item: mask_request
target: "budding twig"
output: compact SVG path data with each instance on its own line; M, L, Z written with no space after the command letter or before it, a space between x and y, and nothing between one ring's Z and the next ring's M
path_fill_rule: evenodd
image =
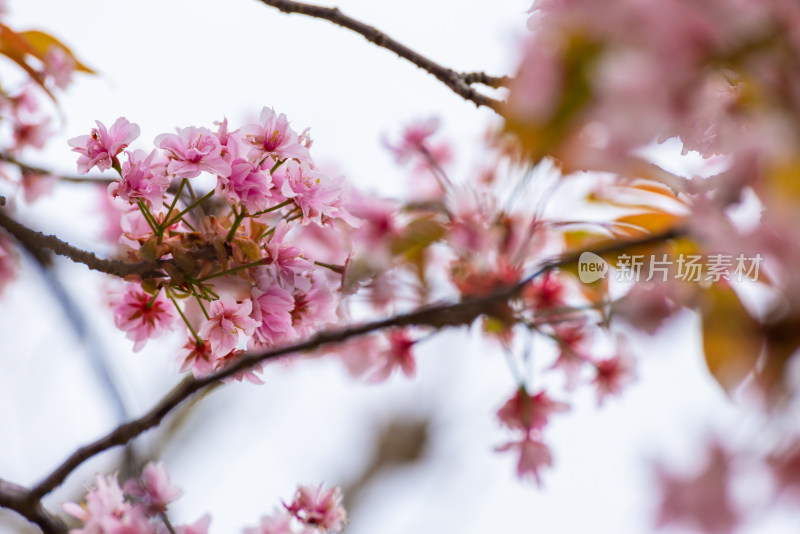
M474 89L471 85L480 84L495 88L506 86L511 80L507 77L493 77L481 72L461 73L437 63L397 41L376 28L342 13L339 9L320 6L289 0L257 0L262 3L289 14L295 13L326 20L357 33L376 45L396 53L400 57L412 63L433 75L458 95L478 106L486 106L499 113L503 102L482 94Z

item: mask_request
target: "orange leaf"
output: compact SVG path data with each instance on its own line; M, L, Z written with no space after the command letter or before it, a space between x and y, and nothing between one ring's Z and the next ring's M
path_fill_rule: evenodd
M76 70L90 74L95 74L95 71L83 64L67 46L51 35L38 30L31 30L20 32L16 35L26 40L29 45L33 55L43 61L49 48L54 45L59 47L70 57L75 61Z
M706 363L711 374L720 385L728 392L735 388L754 370L762 349L762 333L760 325L750 316L729 284L717 283L703 293L703 301L701 309L702 323L703 345Z

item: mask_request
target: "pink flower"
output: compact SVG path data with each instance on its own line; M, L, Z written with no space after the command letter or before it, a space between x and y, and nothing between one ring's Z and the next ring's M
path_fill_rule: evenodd
M212 518L208 513L201 517L201 518L191 525L181 526L175 527L176 534L208 534L208 529Z
M337 486L324 491L321 484L319 487L307 486L299 486L291 504L284 505L289 512L306 525L319 528L326 532L333 533L340 532L347 520L347 514L341 503L342 498L340 490Z
M222 146L216 135L206 128L190 127L177 129L178 134L162 134L156 137L155 144L166 151L170 160L167 169L169 173L180 178L194 178L204 171L214 174L228 177L231 173L231 165L222 156Z
M296 289L307 291L311 286L310 279L304 275L312 271L314 266L310 261L304 258L301 249L285 242L287 233L292 228L285 220L281 220L276 226L270 241L264 245L266 256L262 262L266 266L257 268L260 287L269 287L274 280L284 288L290 291Z
M72 74L76 67L75 59L71 56L60 46L54 44L48 47L44 59L44 68L45 74L51 78L55 86L60 89L65 89L69 84L71 80Z
M635 379L635 361L629 354L621 354L611 358L605 359L596 363L597 374L592 382L597 388L597 393L598 405L602 405L605 398L609 395L619 395L623 389Z
M38 149L42 149L51 133L48 126L50 120L46 120L37 123L29 122L18 119L14 121L13 135L14 139L14 149L21 150L27 147L32 147Z
M320 224L330 219L340 219L352 226L358 226L358 220L350 214L343 206L342 178L333 180L307 166L291 161L283 166L284 176L281 186L281 194L287 199L292 199L301 210L305 220L314 220Z
M565 412L569 410L569 404L552 400L543 390L534 395L529 395L524 388L519 388L515 393L497 412L497 416L503 424L510 428L523 430L527 432L534 430L539 431L543 430L552 414Z
M195 377L204 377L214 372L218 359L214 356L209 343L206 339L199 345L195 339L192 338L188 340L179 353L179 360L181 363L180 372L184 372L190 369Z
M563 306L565 305L565 295L566 289L561 279L554 275L549 271L544 276L536 279L526 286L523 291L523 297L528 305L536 311Z
M543 467L548 467L552 465L552 456L549 448L545 443L527 433L521 441L510 442L495 449L500 452L511 450L516 450L519 454L519 459L517 465L517 473L520 479L533 478L537 484L541 485L541 480L539 472Z
M321 326L338 321L336 311L338 300L335 295L327 286L323 278L319 276L312 276L311 281L311 288L307 291L294 291L295 306L292 312L293 324L294 329L300 337L306 337L315 333Z
M292 318L291 313L295 306L294 299L288 291L276 285L272 285L264 289L256 286L252 292L252 298L254 305L252 317L258 324L254 332L254 341L261 345L272 346L295 337L295 332L292 326Z
M231 295L224 295L219 299L212 302L209 308L209 319L202 327L198 333L199 336L209 341L213 354L219 358L226 356L240 345L244 338L252 335L258 323L249 316L252 310L252 300L246 299L239 304Z
M380 364L379 368L370 376L369 381L374 383L384 381L392 374L395 369L400 369L408 378L414 378L416 371L416 362L411 349L416 342L411 339L406 330L400 329L393 329L388 332L387 336L390 345L388 350L382 351L378 360Z
M414 156L418 156L427 152L426 141L439 129L439 119L435 118L415 122L407 126L402 135L401 140L396 146L384 141L385 146L393 152L398 163L405 163Z
M711 449L711 458L704 470L694 476L680 477L658 468L656 473L661 491L661 502L657 519L657 526L661 527L677 523L681 525L696 527L707 533L728 534L734 531L740 520L740 514L731 499L729 488L731 476L730 456L717 444Z
M251 156L255 156L261 159L265 156L273 156L282 160L295 159L301 162L310 163L310 157L307 148L299 143L298 136L289 126L289 122L284 114L277 115L273 108L263 107L258 123L254 123L243 126L239 131L245 138L247 143L254 147Z
M273 186L270 174L263 168L242 159L238 159L233 162L230 177L221 177L219 183L229 203L233 205L242 204L252 214L268 208L272 197L271 190Z
M346 367L351 377L358 378L375 368L380 364L380 355L385 348L382 337L376 334L358 336L343 343L334 348L335 353Z
M172 485L163 463L150 461L143 469L140 478L134 478L127 481L123 488L125 492L146 506L151 515L165 510L167 505L181 496L182 490Z
M86 505L82 506L76 503L65 503L63 507L65 511L83 522L83 528L70 530L74 534L102 534L109 533L132 534L151 534L152 530L147 516L143 507L136 506L126 500L117 480L117 473L106 477L97 474L96 487L90 489L86 496Z
M679 309L672 296L673 291L670 283L659 282L646 284L642 283L636 283L625 296L614 304L613 309L615 318L621 319L635 328L652 335L663 325L665 320L675 313Z
M57 181L56 177L52 175L44 174L33 172L22 172L22 184L25 200L28 204L33 202L43 195L49 193Z
M108 192L114 197L118 196L132 204L136 204L140 200L144 201L149 207L157 209L161 207L164 196L169 186L170 179L166 176L152 173L151 166L157 153L153 151L148 155L142 150L137 150L128 153L128 159L122 163L121 171L122 179L109 185Z
M554 369L561 369L565 374L567 390L572 390L577 385L581 369L588 360L584 353L585 348L588 341L588 333L586 329L586 325L582 323L575 324L564 324L554 327L554 334L559 340L559 355L551 368Z
M277 512L268 516L263 516L259 527L245 529L243 534L295 534L292 524L293 516L289 514L281 512Z
M138 125L131 123L126 118L118 118L108 131L101 122L96 121L97 128L93 128L90 135L76 137L68 141L69 145L73 147L72 151L77 152L81 155L78 160L78 171L83 175L96 165L99 170L106 170L119 163L115 157L123 150L140 134Z
M165 331L169 330L175 318L175 312L172 304L160 290L154 297L148 294L135 284L128 284L127 290L111 297L110 302L114 315L114 319L116 326L127 333L127 337L135 342L134 351L140 351L148 339L158 337Z

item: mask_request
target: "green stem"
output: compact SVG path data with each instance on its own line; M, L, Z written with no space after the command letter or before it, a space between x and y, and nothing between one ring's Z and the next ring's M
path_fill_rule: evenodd
M237 214L231 227L229 232L226 237L226 241L231 241L236 231L246 215L246 209L242 206L241 212ZM236 213L235 208L233 213Z
M193 293L201 309L201 310L208 321L210 318L202 302L201 298L198 294L194 292L193 288Z
M161 517L165 526L170 534L176 534L176 532L169 519L165 511L161 511L160 514Z
M314 265L315 264L322 267L327 268L341 275L344 271L344 266L325 263L324 262L314 261Z
M288 199L283 202L277 205L267 209L258 212L251 215L253 217L272 212L284 207L292 203L293 201L292 199Z
M280 160L276 161L276 162L270 170L270 175L272 175L276 169L277 170L286 160L285 158L284 160Z
M137 201L137 205L140 211L155 235L159 235L160 228L158 224L142 200Z
M208 280L236 272L242 270L256 266L263 265L263 260L258 261L242 265L223 271L209 275L200 279L199 278L199 282L203 282Z
M180 212L174 217L164 223L164 229L180 221L183 216L184 215L209 198L214 194L215 190L212 189L202 197L198 199L191 204L186 208Z
M169 221L173 211L182 192L185 186L188 182L186 178L182 179L182 180L178 190L174 197L172 202L168 209L167 213L164 219L165 221ZM159 236L159 240L163 234L163 228ZM164 229L170 226L165 224Z
M169 290L164 289L167 295L173 303L178 312L191 333L197 342L198 346L203 345L203 341L196 332L183 312L174 297Z

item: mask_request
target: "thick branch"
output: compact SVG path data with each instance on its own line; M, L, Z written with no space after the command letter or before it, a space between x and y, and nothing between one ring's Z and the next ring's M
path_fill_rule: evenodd
M532 274L517 284L501 289L487 296L470 298L459 302L426 306L412 312L338 330L322 332L305 341L259 353L245 355L227 368L201 379L187 378L166 395L148 412L139 418L120 426L96 441L78 449L31 491L37 499L50 492L61 484L73 470L90 458L108 449L125 443L149 429L158 425L170 411L195 394L218 382L265 362L284 356L317 349L325 345L342 342L357 336L392 327L415 326L427 326L437 328L452 326L468 325L482 314L489 313L495 305L507 301L517 295L528 282L550 270L577 262L581 254L575 253L560 257L544 264ZM663 241L683 235L684 229L678 228L666 232L627 242L617 242L593 250L597 255L607 254L633 247Z
M352 30L378 46L389 50L433 75L458 95L478 106L485 106L499 112L502 103L475 90L471 85L477 83L496 88L507 85L509 79L505 77L493 77L480 72L468 73L460 73L436 63L392 38L376 28L344 14L337 8L331 8L298 2L291 0L257 0L262 3L276 8L285 13L295 13L327 20L342 27Z
M69 244L52 235L46 235L28 228L9 217L0 210L0 225L25 246L30 252L48 250L70 259L75 262L84 264L91 269L120 277L131 275L154 276L161 276L158 262L151 262L129 263L118 260L100 259L93 253L80 249Z
M6 508L16 512L31 522L39 526L45 534L67 534L67 528L59 519L49 514L43 507L39 499L33 496L29 490L21 486L0 479L0 507Z

